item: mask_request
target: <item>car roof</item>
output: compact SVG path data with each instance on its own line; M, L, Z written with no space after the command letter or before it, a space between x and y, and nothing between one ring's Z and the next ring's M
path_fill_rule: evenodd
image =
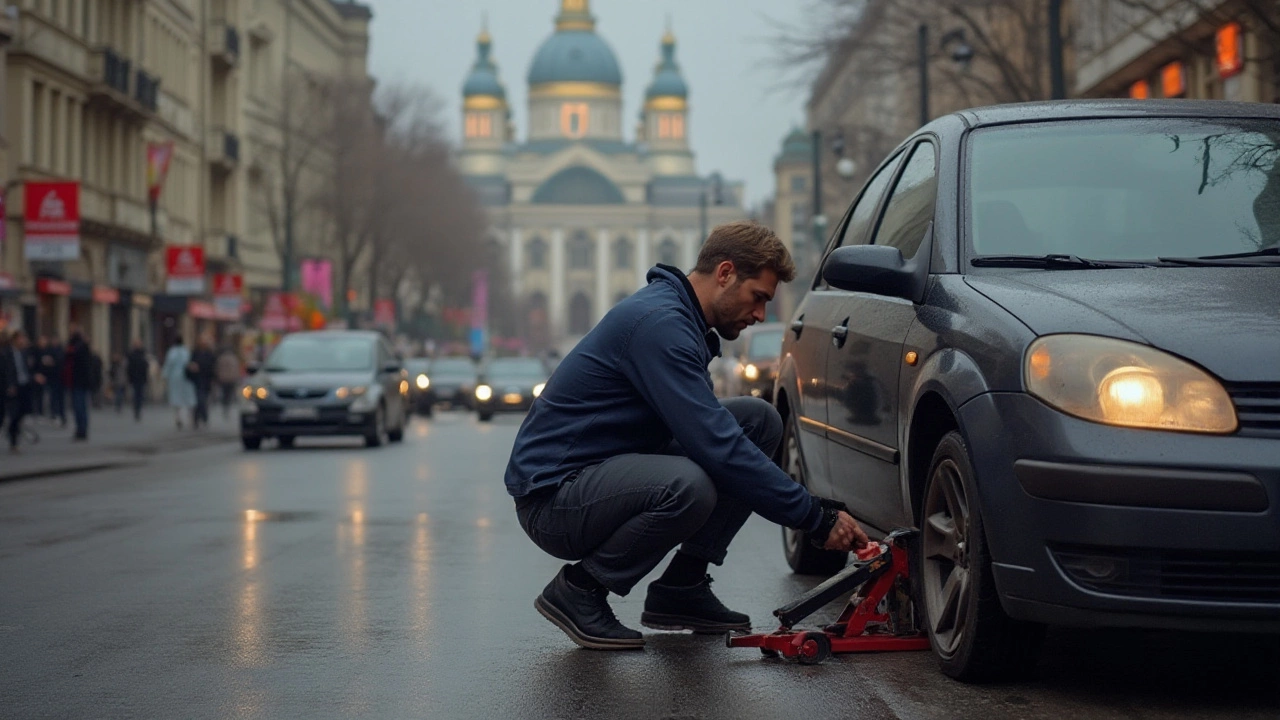
M1119 99L1075 99L1009 104L972 108L953 113L971 127L1015 123L1101 118L1182 117L1256 118L1280 119L1280 106L1271 104L1210 100L1157 99L1145 100Z

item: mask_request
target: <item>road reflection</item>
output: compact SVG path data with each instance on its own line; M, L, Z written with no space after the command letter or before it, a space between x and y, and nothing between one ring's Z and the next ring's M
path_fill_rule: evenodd
M240 584L237 595L236 617L232 632L235 663L244 667L261 667L266 665L264 638L262 598L262 578L259 571L261 552L259 533L259 524L266 519L266 513L250 508L243 515L241 538L242 542Z

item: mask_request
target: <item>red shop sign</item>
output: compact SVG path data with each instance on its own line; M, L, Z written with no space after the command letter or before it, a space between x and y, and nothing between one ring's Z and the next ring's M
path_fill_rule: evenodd
M120 295L119 290L108 286L94 286L92 293L93 301L97 303L106 304L118 304L120 301Z
M67 282L50 278L40 278L37 282L37 292L43 294L63 296L69 296L71 293L71 285Z

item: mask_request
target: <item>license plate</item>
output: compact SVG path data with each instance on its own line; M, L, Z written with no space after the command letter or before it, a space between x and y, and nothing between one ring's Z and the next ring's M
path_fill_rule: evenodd
M294 408L286 408L283 412L282 419L291 420L308 420L317 419L319 415L318 409L313 407L298 407Z
M504 395L504 402L507 404L521 404L523 397L518 393L509 393Z

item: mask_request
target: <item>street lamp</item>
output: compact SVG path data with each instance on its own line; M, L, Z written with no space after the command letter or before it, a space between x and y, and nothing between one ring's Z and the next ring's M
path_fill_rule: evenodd
M928 63L929 59L928 26L922 22L918 27L918 62L920 97L920 126L927 124L931 118L929 107L929 78ZM951 60L967 70L975 55L974 48L967 43L965 31L961 28L952 30L944 34L940 44L942 51L946 52L949 46L954 45L951 54Z
M832 149L838 158L836 165L836 171L843 179L848 180L852 178L856 170L856 163L850 158L844 156L846 145L842 128L832 140Z

